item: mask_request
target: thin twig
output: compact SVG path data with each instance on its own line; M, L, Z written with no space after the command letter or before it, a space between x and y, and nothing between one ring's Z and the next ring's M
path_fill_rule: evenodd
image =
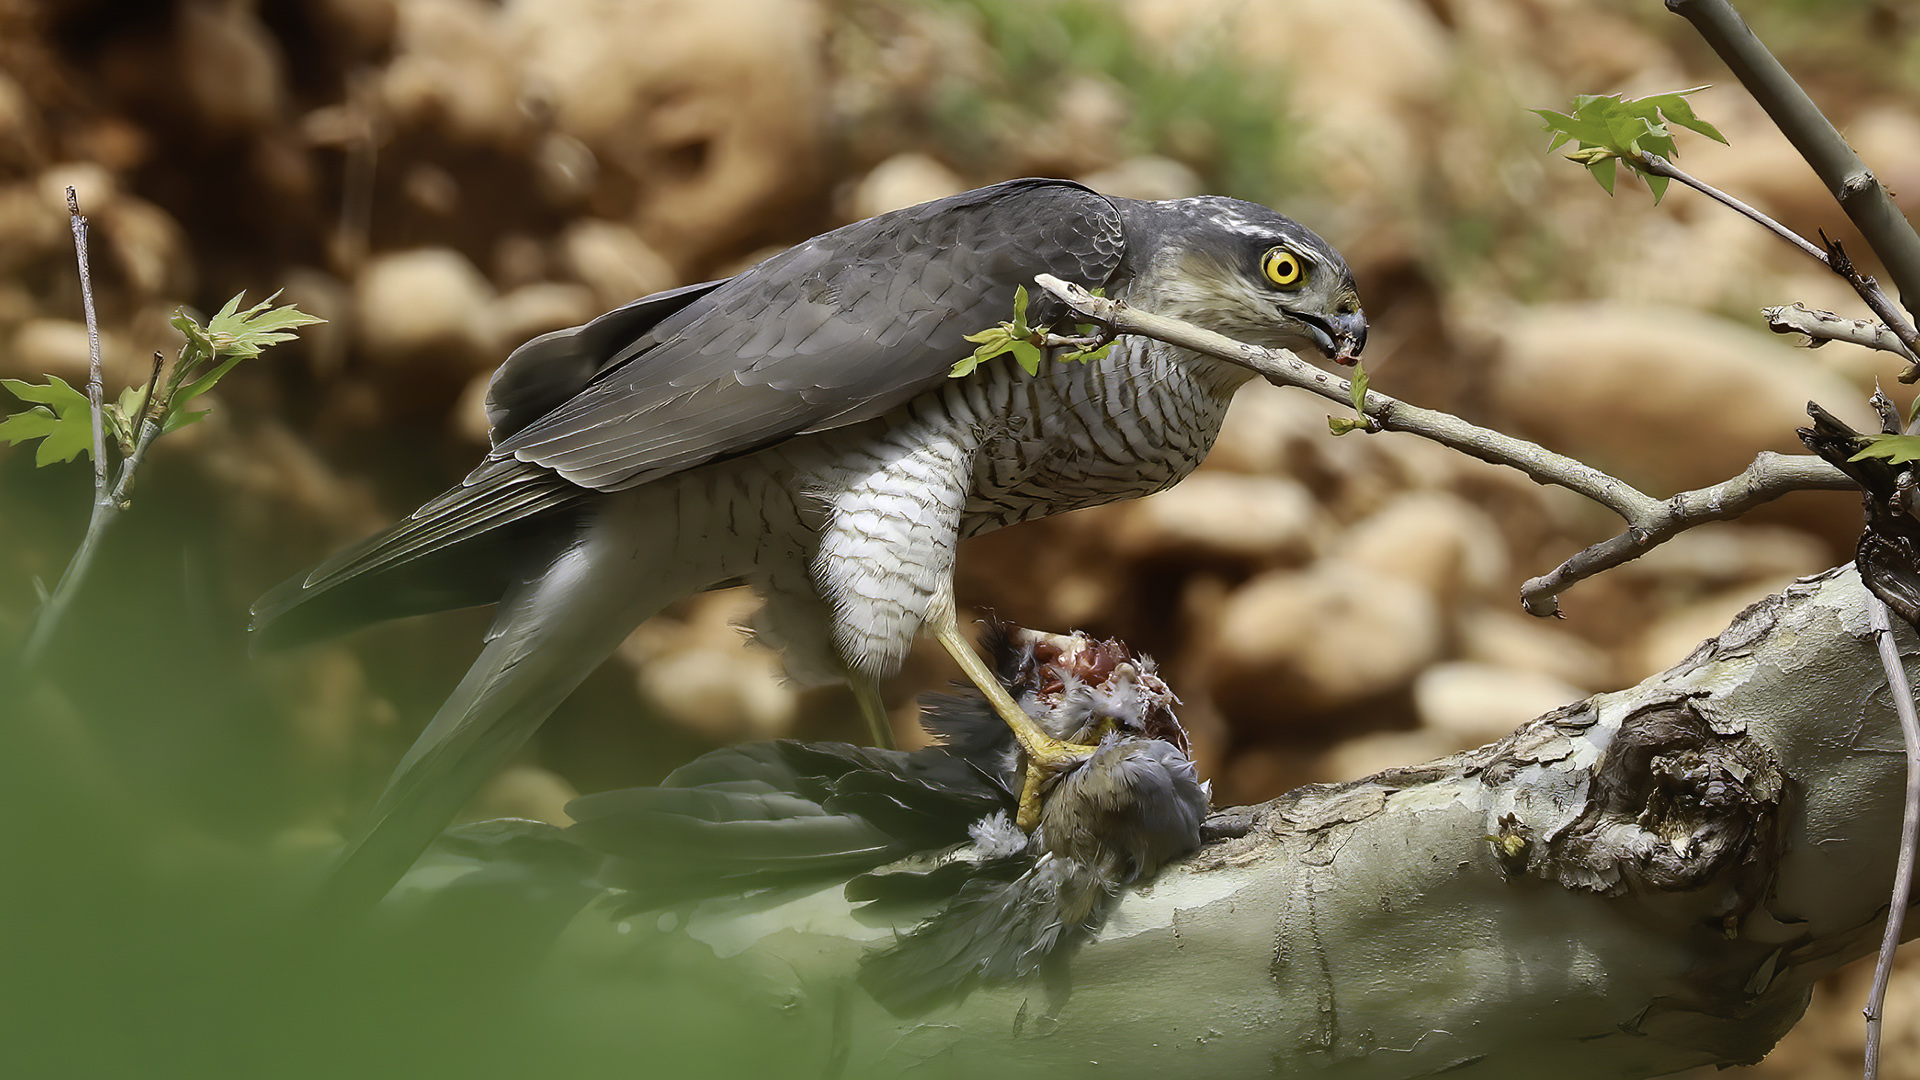
M1762 451L1743 472L1719 484L1678 494L1658 504L1658 511L1629 520L1629 529L1578 553L1547 574L1524 582L1521 591L1523 608L1536 615L1558 614L1557 596L1572 585L1631 560L1684 531L1704 523L1731 519L1791 492L1807 490L1857 490L1857 485L1834 467L1811 455L1788 455Z
M1860 274L1839 240L1828 238L1822 230L1821 237L1826 246L1826 264L1853 288L1871 310L1894 334L1902 344L1900 354L1910 362L1909 368L1898 377L1902 383L1911 383L1920 378L1920 333L1906 315L1879 286L1873 277Z
M1838 341L1905 356L1904 345L1885 324L1874 320L1852 319L1825 310L1811 309L1799 303L1765 308L1761 312L1771 330L1783 334L1798 333L1810 338L1812 347L1817 347L1829 341Z
M156 349L153 354L152 372L143 394L140 405L130 420L128 433L130 444L125 448L124 453L131 454L133 447L140 437L140 433L155 402L155 397L165 360L162 353Z
M92 422L94 487L96 505L108 498L108 467L105 455L103 370L102 353L90 277L90 264L88 252L89 220L81 214L75 187L67 186L66 196L75 248L89 345L89 375L87 388Z
M1920 240L1883 186L1875 179L1831 123L1726 0L1667 0L1668 8L1691 23L1816 172L1884 264L1908 309L1920 302Z
M40 611L20 655L19 666L25 672L37 667L50 641L63 620L74 595L89 570L100 536L117 513L118 504L108 486L105 450L104 397L100 340L90 274L87 219L80 214L76 190L70 186L67 195L90 348L88 393L92 420L94 483L93 507L85 537Z
M1890 350L1909 362L1909 369L1898 377L1901 381L1910 383L1920 378L1920 332L1873 278L1859 274L1839 242L1829 239L1822 233L1823 249L1757 209L1693 176L1660 155L1642 152L1628 157L1630 163L1642 170L1677 181L1737 211L1786 241L1849 283L1868 307L1894 335L1898 346Z
M1876 1080L1878 1070L1884 1002L1894 956L1902 937L1905 916L1910 899L1915 847L1920 845L1920 719L1892 631L1888 607L1869 590L1867 600L1870 625L1885 672L1901 728L1906 755L1906 778L1901 841L1888 913L1875 975L1864 1012L1867 1027L1864 1057L1864 1080Z
M1558 615L1557 595L1577 582L1632 559L1674 535L1703 522L1728 519L1792 490L1853 488L1857 485L1819 458L1763 453L1740 475L1721 484L1658 500L1621 480L1531 442L1477 426L1446 413L1413 406L1371 390L1365 397L1363 413L1376 429L1411 432L1484 461L1513 467L1538 482L1568 488L1612 510L1626 522L1627 530L1574 556L1550 573L1523 585L1522 604L1532 615ZM1345 406L1352 401L1349 381L1303 361L1289 351L1263 348L1092 294L1081 287L1044 273L1035 282L1080 313L1121 333L1139 334L1244 366L1276 384L1302 388Z
M1637 156L1630 156L1628 160L1641 170L1677 181L1737 211L1799 249L1805 254L1825 264L1827 260L1823 251L1800 235L1756 208L1690 174L1660 155L1641 151Z

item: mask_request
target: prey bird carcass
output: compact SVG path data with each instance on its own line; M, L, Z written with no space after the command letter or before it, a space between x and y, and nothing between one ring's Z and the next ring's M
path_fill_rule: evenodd
M1210 447L1234 390L1253 376L1246 368L1147 339L1124 337L1097 360L1047 364L1034 376L1004 357L963 378L949 377L972 335L1009 317L1016 291L1043 272L1253 343L1349 361L1363 349L1368 328L1346 262L1312 231L1262 206L1215 196L1153 202L1107 197L1068 181L1025 178L893 212L810 239L733 277L645 297L582 326L536 338L514 352L493 379L487 402L493 449L466 480L388 529L275 588L255 605L256 635L263 645L296 643L386 618L497 603L481 655L407 753L331 880L330 899L345 908L376 902L485 781L636 625L674 600L702 590L747 583L766 600L754 628L802 682L849 680L879 744L890 741L875 684L898 670L918 634L935 636L1013 730L1037 777L1084 752L1035 729L960 633L952 587L956 542L1010 524L1159 491L1193 471ZM1068 317L1059 303L1042 297L1029 317L1037 326ZM1033 824L1032 782L1020 823Z
M630 912L706 905L721 914L733 900L764 907L768 895L846 882L845 894L877 916L899 920L931 909L925 920L864 961L858 980L883 1006L910 1016L986 987L1042 976L1056 992L1068 986L1067 962L1075 946L1095 934L1120 891L1199 847L1210 795L1188 755L1186 735L1171 709L1176 699L1148 661L1116 641L995 626L985 641L999 680L1042 730L1055 739L1088 748L1045 778L1036 828L1029 834L1012 822L1028 765L1010 730L979 695L942 696L922 717L940 743L915 752L782 740L716 750L677 770L659 786L586 795L570 804L570 839L606 856L598 877L617 889L615 907Z

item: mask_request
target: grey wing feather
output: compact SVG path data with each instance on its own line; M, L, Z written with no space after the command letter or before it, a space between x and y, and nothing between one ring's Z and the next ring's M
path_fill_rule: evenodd
M462 482L381 532L330 557L309 572L289 578L257 600L252 609L256 648L285 647L387 618L496 602L521 562L546 550L556 525L565 523L557 514L593 494L546 469L513 460L485 462ZM493 539L477 544L468 543L489 534Z
M535 337L515 349L490 380L485 409L494 440L509 437L588 387L632 342L644 340L646 330L726 283L724 279L690 285L643 297L576 327L555 331Z
M952 363L969 350L963 336L1008 318L1015 289L1045 271L1091 286L1106 285L1121 264L1125 240L1120 216L1109 200L1069 181L1017 180L869 219L807 241L719 285L666 317L605 364L590 385L545 415L495 442L495 455L541 464L590 489L619 490L721 457L754 451L790 436L840 427L878 416L945 380Z

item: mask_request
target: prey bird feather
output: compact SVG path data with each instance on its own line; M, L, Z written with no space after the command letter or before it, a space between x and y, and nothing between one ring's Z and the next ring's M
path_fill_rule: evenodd
M800 682L850 681L878 744L890 741L875 685L898 670L919 633L938 639L1009 726L1032 763L1018 814L1029 828L1045 775L1091 749L1045 736L1007 696L960 633L951 583L958 540L1046 515L1149 494L1179 481L1201 462L1247 369L1143 338L1122 337L1102 359L1048 365L1032 376L1004 357L961 379L948 374L972 350L964 337L1008 318L1016 291L1042 272L1257 343L1351 361L1365 344L1367 324L1342 257L1308 229L1264 207L1217 196L1154 202L1107 197L1067 181L1024 178L881 215L813 238L730 278L645 297L582 326L533 339L513 353L494 378L487 403L493 448L466 480L393 526L280 585L255 604L255 638L264 647L302 642L381 619L493 603L497 610L479 657L406 754L330 880L328 900L349 909L375 903L474 793L635 626L673 600L717 586L748 583L766 600L753 626ZM1055 300L1036 293L1032 323L1069 320Z
M587 795L570 804L571 839L605 856L599 879L617 889L614 907L627 912L754 899L769 891L845 884L848 897L902 919L934 903L938 910L863 961L859 983L889 1010L912 1016L985 987L1043 975L1062 986L1073 949L1096 933L1119 891L1199 847L1210 794L1187 754L1185 734L1170 708L1176 701L1149 662L1118 642L997 627L986 642L998 676L1026 712L1052 737L1092 748L1048 775L1038 825L1029 835L1011 822L1025 763L1010 730L978 695L937 698L922 720L943 742L915 753L786 740L716 750L675 772L660 786Z

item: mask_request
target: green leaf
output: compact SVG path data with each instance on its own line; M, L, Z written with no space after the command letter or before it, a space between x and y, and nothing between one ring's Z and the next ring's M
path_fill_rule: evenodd
M1362 364L1356 362L1353 377L1350 381L1350 401L1355 412L1365 417L1365 397L1370 385L1370 380Z
M1871 458L1885 459L1891 464L1897 465L1920 460L1920 436L1889 434L1872 437L1864 447L1848 459L1858 461Z
M137 434L134 430L134 415L141 407L145 389L143 385L124 388L116 401L103 404L103 418L113 439L121 448L123 453L130 453Z
M1327 416L1329 428L1334 436L1341 436L1355 430L1361 429L1365 425L1360 421L1351 419Z
M290 330L324 321L302 312L290 305L270 309L270 305L279 296L277 292L245 311L237 311L244 293L234 297L207 323L206 330L214 345L214 352L247 358L256 357L265 346L291 340L295 335Z
M49 376L49 384L38 385L12 379L0 379L0 384L22 401L39 403L35 407L0 420L0 438L14 445L36 437L43 440L36 452L36 466L69 461L80 453L92 454L92 421L89 399L57 376Z
M950 377L957 378L971 373L983 363L1008 350L1013 340L1010 331L1010 324L1004 323L967 336L963 339L976 343L980 346L970 355L955 363L949 373Z
M1714 125L1696 116L1684 97L1708 88L1705 84L1690 89L1652 96L1644 100L1654 103L1667 120L1726 145L1728 141Z
M1022 338L1030 336L1032 331L1026 320L1029 298L1024 286L1017 286L1013 306L1014 315L1011 325L1011 333L1013 337Z
M1588 168L1606 192L1613 194L1617 159L1624 159L1646 182L1658 203L1669 186L1668 179L1647 174L1636 163L1647 154L1672 159L1678 153L1669 122L1726 143L1720 131L1694 114L1684 97L1706 87L1695 88L1631 99L1618 95L1581 95L1574 97L1571 114L1545 110L1531 110L1542 118L1544 129L1552 133L1549 151L1572 141L1579 147L1566 156Z
M1106 359L1112 347L1112 343L1108 343L1093 349L1069 351L1058 358L1064 362L1079 362L1083 363Z
M178 309L169 320L170 324L179 332L188 339L189 347L209 355L213 353L214 347L204 328L183 309Z
M176 409L211 389L227 373L242 360L249 357L237 354L230 356L178 390L169 401L169 410Z
M210 414L211 410L190 411L175 409L170 409L162 425L161 433L165 434L204 420Z
M231 298L203 327L182 309L177 311L169 322L188 339L188 346L169 379L168 412L211 390L238 362L258 356L265 347L295 338L293 330L325 321L305 313L291 305L271 307L279 292L244 310L239 310L245 292ZM192 420L170 425L170 419L163 422L163 430L173 430Z
M1037 375L1044 356L1040 348L1027 341L1013 341L1009 349L1016 361L1030 376Z
M1590 172L1603 189L1611 196L1614 194L1615 176L1617 158L1610 157L1603 160L1597 161L1588 166Z

